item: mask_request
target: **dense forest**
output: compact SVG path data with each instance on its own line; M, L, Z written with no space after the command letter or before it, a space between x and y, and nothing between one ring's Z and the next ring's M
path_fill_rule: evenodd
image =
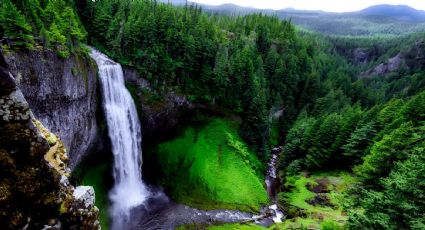
M289 21L259 13L236 16L205 13L198 5L175 6L148 0L18 0L3 0L0 4L0 36L3 50L51 50L64 59L72 55L87 56L87 45L95 47L123 65L136 69L140 76L148 80L158 98L170 92L186 96L191 102L225 111L240 119L237 132L228 131L239 142L243 140L247 146L256 156L246 155L258 174L262 173L274 147L283 146L277 165L281 192L278 197L281 206L285 207L287 218L315 218L292 212L289 192L295 185L292 179L300 175L327 172L348 172L355 180L344 193L343 211L349 216L343 224L323 221L322 229L425 229L425 177L425 35L420 33L391 37L373 37L325 36L297 28ZM368 71L398 55L402 58L399 67L380 76ZM180 169L163 158L161 165L171 170L162 181L173 184L174 174ZM184 139L159 145L164 158L178 147ZM228 125L216 121L210 128L225 133ZM354 54L359 48L368 58L359 60ZM175 175L176 180L182 184L185 176ZM185 135L192 140L195 131L189 131ZM265 201L260 193L258 199ZM257 206L262 202L253 201Z

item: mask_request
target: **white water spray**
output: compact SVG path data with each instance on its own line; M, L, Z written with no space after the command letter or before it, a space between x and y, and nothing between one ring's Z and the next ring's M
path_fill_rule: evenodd
M114 186L109 195L112 202L111 212L113 223L113 229L118 229L122 228L123 224L128 221L131 209L140 205L148 198L149 193L141 178L142 153L141 144L141 129L134 102L124 83L123 72L121 65L113 61L103 54L96 50L92 49L90 55L97 63L99 70L99 76L102 88L103 100L103 106L107 121L108 128L108 132L112 145L112 151L114 156L113 175L115 182Z

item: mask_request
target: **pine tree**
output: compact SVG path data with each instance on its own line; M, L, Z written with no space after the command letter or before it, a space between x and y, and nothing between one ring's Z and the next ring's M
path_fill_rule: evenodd
M343 154L349 158L349 162L353 165L358 164L360 160L364 155L367 148L372 141L373 135L374 137L376 133L375 122L372 121L358 127L351 133L349 138L344 146L342 146Z
M12 45L19 47L32 48L34 44L34 39L32 33L32 28L27 22L25 18L22 14L10 0L3 0L0 6L0 16L1 26L4 34L8 39L12 40Z

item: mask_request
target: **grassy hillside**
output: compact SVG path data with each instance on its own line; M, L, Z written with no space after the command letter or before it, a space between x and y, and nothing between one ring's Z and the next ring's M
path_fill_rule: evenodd
M171 141L158 145L158 158L165 175L163 183L169 190L173 198L179 202L185 203L198 208L207 209L223 208L230 209L238 209L248 211L257 211L261 205L267 203L268 199L263 183L263 177L261 173L261 164L254 153L250 151L237 134L237 125L233 122L225 120L216 119L200 129L189 128L179 137Z

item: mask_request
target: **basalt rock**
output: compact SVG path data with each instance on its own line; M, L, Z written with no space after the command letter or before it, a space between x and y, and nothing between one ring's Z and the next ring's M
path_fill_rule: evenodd
M404 70L408 72L416 72L425 70L425 40L419 40L414 43L411 48L405 51L401 51L395 56L389 59L385 62L380 64L375 67L368 70L360 74L361 77L365 77L384 76L392 72L401 71L399 70Z
M399 53L399 54L392 58L388 59L388 61L380 64L374 68L367 71L361 74L361 76L365 77L376 76L383 76L391 72L399 70L403 66L405 66L405 59L403 54Z
M94 62L87 57L73 55L69 58L65 59L60 58L52 51L23 51L17 52L7 53L6 58L9 68L35 116L39 120L51 131L59 136L68 150L70 158L69 163L70 168L73 169L79 162L86 155L97 147L102 145L99 125L97 124L96 113L99 106L97 84L97 68Z
M53 134L35 119L24 96L15 83L13 76L7 70L5 65L0 63L0 84L3 88L0 92L0 214L0 225L2 229L99 229L98 210L94 205L94 194L90 192L91 198L82 200L75 193L76 189L68 182L69 169L67 165L68 158L66 150L60 138ZM2 55L0 51L0 60Z
M134 101L139 104L136 106L141 110L139 115L141 122L143 133L143 140L159 140L176 128L176 126L182 122L190 111L201 107L198 105L194 105L184 96L171 92L169 92L157 99L151 99L156 96L154 91L151 87L148 81L141 77L136 70L127 67L123 69L125 81L130 84L134 85L137 89L138 94L132 96L138 98ZM145 91L145 94L140 93Z
M355 63L360 64L367 64L370 60L370 55L367 49L361 48L357 48L353 50L353 58Z

